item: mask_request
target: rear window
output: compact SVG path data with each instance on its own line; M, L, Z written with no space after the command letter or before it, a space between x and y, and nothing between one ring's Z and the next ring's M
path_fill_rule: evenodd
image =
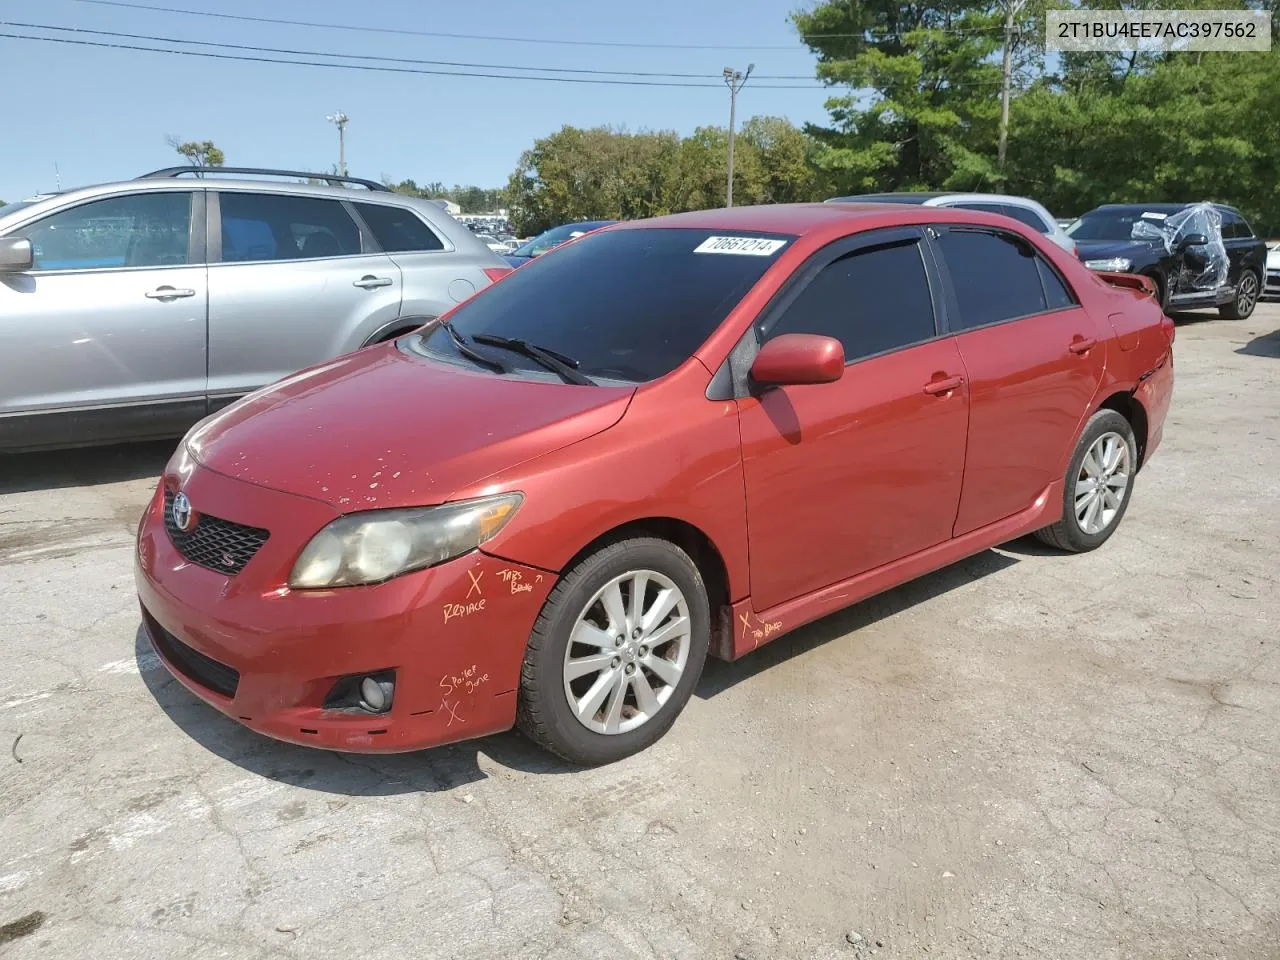
M697 229L640 228L593 233L536 259L458 307L449 319L456 332L469 339L480 333L522 339L579 361L578 370L592 379L638 383L662 377L688 359L783 252L794 236ZM429 354L467 364L447 331L437 328L419 345ZM485 353L522 372L546 376L547 371L515 353L478 346Z

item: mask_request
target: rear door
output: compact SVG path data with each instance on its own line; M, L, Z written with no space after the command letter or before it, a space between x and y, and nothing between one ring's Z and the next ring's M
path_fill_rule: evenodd
M831 247L798 273L790 290L757 321L755 333L761 343L786 333L813 333L836 337L844 346L847 369L836 383L775 388L738 400L746 490L752 601L759 611L941 543L950 538L962 485L968 400L959 353L953 338L938 334L934 294L942 295L916 228L872 232Z
M298 194L222 189L210 192L209 343L209 390L212 403L217 406L302 368L355 349L400 315L402 284L400 269L359 225L343 200Z
M404 206L370 201L352 202L352 206L379 246L400 268L404 280L400 316L426 320L440 315L491 282L471 255L457 252L427 223L412 210Z
M69 443L81 438L77 431L101 429L114 434L122 417L144 432L180 431L205 412L207 284L204 258L203 190L142 190L80 203L8 232L8 236L29 238L33 248L33 268L0 279L0 415L35 412L68 414Z
M1020 236L991 228L936 224L930 232L948 281L947 321L963 359L970 392L969 429L963 487L953 534L959 536L1027 509L1061 473L1082 421L1100 385L1105 367L1105 339L1110 335L1081 306L1062 276Z

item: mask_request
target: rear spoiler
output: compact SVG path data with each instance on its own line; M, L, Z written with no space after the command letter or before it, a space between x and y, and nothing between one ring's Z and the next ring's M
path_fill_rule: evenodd
M1158 291L1154 281L1145 275L1126 273L1096 271L1097 276L1111 285L1134 290L1150 296L1154 299L1158 299Z

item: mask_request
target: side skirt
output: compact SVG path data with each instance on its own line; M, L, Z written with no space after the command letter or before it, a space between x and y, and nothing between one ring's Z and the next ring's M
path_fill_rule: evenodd
M713 644L718 659L735 660L788 632L875 595L998 545L1020 537L1060 520L1063 497L1063 481L1056 481L1047 487L1028 508L1016 514L920 552L831 585L808 595L791 600L762 611L755 611L748 597L732 605L732 646L723 643Z

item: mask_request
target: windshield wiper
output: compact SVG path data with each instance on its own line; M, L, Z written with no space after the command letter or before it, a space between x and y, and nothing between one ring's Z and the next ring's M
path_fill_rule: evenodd
M440 324L447 332L452 339L461 354L476 363L503 374L510 372L507 366L492 358L486 356L474 350L467 341L456 329L450 321L444 321Z
M594 381L578 371L579 361L562 353L535 345L521 339L488 334L476 334L473 338L475 342L505 348L526 356L560 376L567 383L582 385L595 385Z

